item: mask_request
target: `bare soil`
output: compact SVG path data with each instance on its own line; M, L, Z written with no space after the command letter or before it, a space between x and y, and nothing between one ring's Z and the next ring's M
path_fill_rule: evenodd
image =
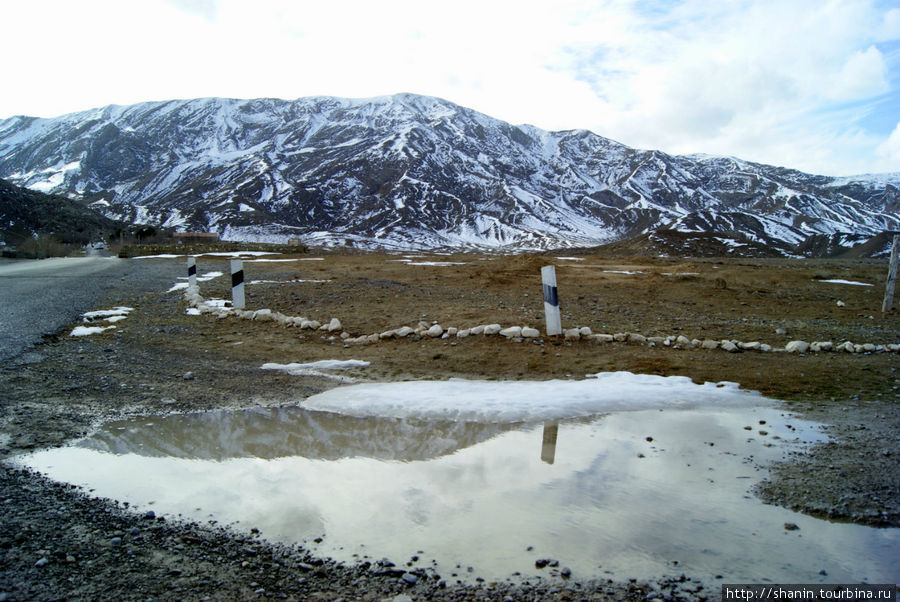
M900 525L900 353L742 353L619 342L601 344L545 338L536 341L484 336L392 339L369 345L345 345L339 334L285 327L272 322L186 315L182 294L161 292L137 298L122 289L111 296L108 305L131 305L136 311L105 334L75 339L65 330L33 350L39 361L7 366L0 375L0 454L3 458L38 448L63 445L109 417L294 403L337 384L334 380L259 370L262 363L346 359L368 360L371 366L350 375L369 380L468 378L503 379L581 378L604 370L687 376L697 381L732 381L784 402L785 408L826 424L831 439L774 466L756 491L763 500L822 517L883 527ZM779 348L792 340L900 344L900 312L880 313L886 262L870 260L704 259L620 259L586 255L581 262L547 256L434 255L406 258L395 254L296 255L293 262L244 262L247 305L327 322L335 316L352 337L423 323L463 329L486 323L544 328L540 266L555 263L564 327L589 327L595 332L763 342ZM255 597L380 600L401 594L428 599L644 599L653 592L683 600L718 596L686 576L666 577L652 583L614 583L579 580L461 586L420 574L412 586L384 567L345 567L298 549L273 546L257 535L249 536L207 525L175 523L140 517L112 500L95 500L79 491L3 463L0 488L0 599L243 599ZM227 260L203 256L197 260L200 274L216 270L227 275L200 284L204 298L230 298ZM136 259L171 264L172 282L185 271L183 259ZM832 279L871 283L867 286L823 282Z

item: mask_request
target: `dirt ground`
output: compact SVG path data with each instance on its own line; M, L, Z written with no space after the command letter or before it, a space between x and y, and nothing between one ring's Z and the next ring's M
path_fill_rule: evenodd
M88 432L99 420L126 415L291 403L338 384L334 380L259 370L264 362L307 362L322 359L360 359L372 364L348 375L365 380L439 379L453 377L496 379L583 378L586 374L608 371L687 376L697 381L732 381L784 402L785 408L826 424L831 440L774 467L756 492L765 500L818 516L878 526L900 526L900 352L741 352L620 342L567 341L558 338L508 339L498 336L391 339L368 345L346 345L339 334L355 337L423 323L463 329L485 324L544 328L540 266L556 264L563 327L590 327L594 333L623 333L765 343L780 349L791 340L900 344L900 312L880 313L886 262L871 260L709 259L622 259L585 255L579 261L551 256L320 254L308 254L244 262L247 309L265 308L326 323L338 317L343 329L332 333L287 327L270 322L188 315L181 292L161 292L139 298L119 290L108 303L136 308L115 330L84 338L68 337L68 329L36 348L39 361L8 366L0 375L0 457L63 443ZM116 556L109 556L107 532L89 527L89 518L119 524L126 541L136 520L116 504L91 501L28 472L5 466L0 502L25 509L0 518L0 599L64 599L73 590L64 559L56 562L52 543L75 524L85 531L70 546L82 555L60 548L59 558L74 557L85 585L74 598L100 599L100 592L133 592L123 598L241 599L262 590L294 599L382 599L405 591L409 596L448 599L642 599L655 590L677 599L702 599L716 594L663 581L650 584L572 583L517 590L508 586L444 588L423 579L410 589L393 576L321 566L301 582L266 565L270 573L240 555L247 544L205 526L165 527L154 540L149 531L134 550L151 567L127 573L133 590L115 576ZM230 298L228 263L224 258L199 257L199 274L218 270L226 275L199 284L204 298ZM276 553L283 567L311 564L302 551ZM183 550L172 553L173 540L204 542L195 561ZM185 272L184 259L130 259L171 265L173 283ZM28 490L52 492L58 506L36 507ZM72 517L74 498L91 507L85 518ZM217 566L210 547L226 549ZM34 567L46 551L50 566ZM827 280L863 282L874 286L832 283ZM84 571L88 556L99 569ZM156 568L166 577L153 579Z

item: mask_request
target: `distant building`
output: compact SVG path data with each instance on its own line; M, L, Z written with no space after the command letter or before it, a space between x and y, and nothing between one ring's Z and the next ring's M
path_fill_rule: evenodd
M177 244L200 243L210 243L218 241L218 233L214 232L175 232L173 236Z
M300 238L292 237L287 239L287 245L290 246L301 246L302 242Z

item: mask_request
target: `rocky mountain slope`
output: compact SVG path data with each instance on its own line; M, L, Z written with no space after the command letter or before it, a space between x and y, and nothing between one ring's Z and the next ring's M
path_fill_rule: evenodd
M48 119L14 117L0 121L0 177L31 189L78 197L113 218L189 230L215 230L227 239L276 240L297 236L312 244L347 244L393 248L470 247L492 249L537 249L597 245L664 229L718 234L739 241L750 241L788 254L845 248L888 230L900 230L900 175L837 179L723 157L683 156L633 149L585 130L549 132L530 126L514 126L440 99L404 94L359 100L318 97L288 101L272 99L234 100L216 98L114 106Z
M104 240L123 226L77 201L62 196L46 194L13 185L0 179L0 240L13 245L39 234L52 235L61 243L82 244Z

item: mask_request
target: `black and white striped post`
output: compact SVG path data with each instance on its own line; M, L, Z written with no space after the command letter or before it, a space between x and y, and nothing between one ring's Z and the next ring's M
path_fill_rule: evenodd
M234 259L230 261L230 266L232 285L232 307L236 309L242 309L245 307L244 288L244 277L242 263L241 259Z
M188 288L191 290L196 290L197 288L196 273L197 275L196 262L196 258L192 256L187 257L188 279Z
M541 268L543 294L545 313L547 336L553 336L562 334L561 320L555 270L555 266L545 266Z

